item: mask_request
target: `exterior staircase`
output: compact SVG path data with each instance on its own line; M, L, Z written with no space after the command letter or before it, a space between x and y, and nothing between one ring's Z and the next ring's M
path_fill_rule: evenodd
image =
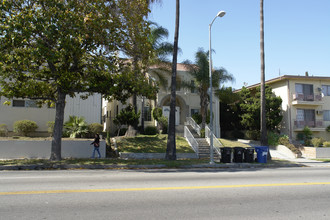
M193 126L187 125L188 128L196 140L198 144L199 158L210 158L210 145L208 143L205 138L200 138L200 137L196 131L191 127ZM214 156L214 160L216 161L220 161L220 157L219 156L216 152L215 149L213 154Z

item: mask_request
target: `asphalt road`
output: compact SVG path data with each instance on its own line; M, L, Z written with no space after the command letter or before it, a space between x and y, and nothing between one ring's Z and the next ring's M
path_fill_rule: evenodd
M281 169L251 169L239 170L235 169L173 170L74 170L52 171L0 171L0 219L121 219L278 219L330 219L330 168L283 168Z

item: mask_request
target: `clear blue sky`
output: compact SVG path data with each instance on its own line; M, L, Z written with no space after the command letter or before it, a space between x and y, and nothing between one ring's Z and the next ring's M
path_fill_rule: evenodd
M242 87L244 82L250 85L260 82L260 0L181 0L179 46L183 50L178 59L178 63L188 59L194 62L195 58L195 52L201 47L207 51L209 47L208 25L220 10L226 11L226 16L216 19L212 26L212 48L216 52L213 56L213 67L223 67L235 77L236 83L226 85L237 89ZM274 78L280 75L304 75L307 70L313 76L330 76L330 0L264 0L265 59L266 71L266 80ZM170 35L167 41L173 42L174 38L175 14L175 0L162 0L162 4L154 4L149 19L168 29Z

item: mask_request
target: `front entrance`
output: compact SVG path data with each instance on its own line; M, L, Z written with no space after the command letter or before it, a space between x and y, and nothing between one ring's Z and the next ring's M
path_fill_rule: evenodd
M176 107L175 121L175 125L179 125L180 123L180 107ZM163 106L162 112L164 117L167 117L169 121L170 107L171 106Z

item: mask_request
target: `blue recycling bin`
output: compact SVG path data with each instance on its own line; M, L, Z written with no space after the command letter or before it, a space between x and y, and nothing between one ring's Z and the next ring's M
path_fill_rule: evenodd
M267 163L268 147L269 146L257 146L259 147L255 147L255 148L257 155L257 162L262 163Z

